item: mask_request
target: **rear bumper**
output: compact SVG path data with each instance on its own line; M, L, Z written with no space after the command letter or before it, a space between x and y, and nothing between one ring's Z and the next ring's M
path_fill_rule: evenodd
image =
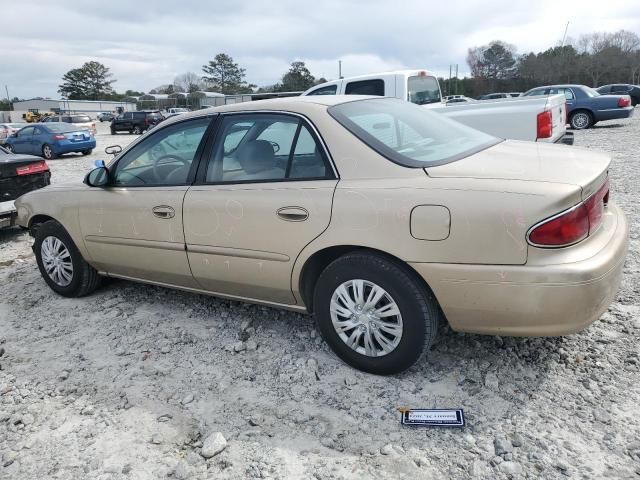
M558 144L559 142L560 144L573 145L574 143L574 133L572 132L565 132L565 134L561 137L557 139L554 143Z
M624 262L628 248L628 223L621 210L612 203L606 216L607 224L594 242L602 242L603 246L595 254L589 246L584 247L585 256L575 256L575 249L564 258L574 260L565 263L510 266L420 264L411 265L429 283L452 328L457 331L474 333L519 336L550 336L570 334L584 329L600 317L614 299L621 281Z
M54 152L57 154L61 154L73 152L79 152L96 148L96 143L95 139L90 139L90 140L78 142L64 141L66 142L59 142L58 144L53 146Z
M596 121L602 121L628 118L632 116L634 112L634 107L630 106L629 107L610 109L602 110L598 110L594 112L594 114Z
M0 228L10 227L16 224L17 213L15 207L14 201L8 201L4 202L0 202Z

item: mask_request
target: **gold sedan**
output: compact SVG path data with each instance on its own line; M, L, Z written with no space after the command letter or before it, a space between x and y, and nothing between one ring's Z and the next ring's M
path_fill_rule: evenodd
M122 151L108 166L101 165L87 174L84 184L53 186L26 194L16 202L20 222L35 238L34 249L43 279L61 296L83 296L95 290L104 275L315 314L320 332L339 357L356 368L379 374L397 373L413 365L434 340L440 319L446 319L454 330L487 334L535 336L569 334L587 327L607 309L618 288L628 244L628 225L622 211L609 199L609 155L570 147L497 139L407 102L376 97L315 96L243 103L181 115L158 126Z

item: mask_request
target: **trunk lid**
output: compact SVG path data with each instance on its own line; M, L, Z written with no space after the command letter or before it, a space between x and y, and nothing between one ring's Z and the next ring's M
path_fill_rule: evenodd
M582 199L586 198L598 189L606 179L611 157L606 153L573 147L540 143L507 140L478 153L454 162L438 166L425 168L427 175L438 178L471 178L527 181L573 185L582 188Z
M29 155L11 154L4 154L0 153L0 202L4 202L14 200L23 194L36 189L41 188L49 184L50 174L49 169L44 170L39 168L33 173L27 173L18 175L17 170L24 169L29 166L37 164L44 163L43 159L39 157Z

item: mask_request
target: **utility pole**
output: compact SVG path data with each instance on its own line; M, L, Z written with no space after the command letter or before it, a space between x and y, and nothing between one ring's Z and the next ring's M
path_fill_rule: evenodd
M456 64L455 67L455 83L454 94L457 94L458 75L458 64Z
M567 34L568 28L570 22L568 21L566 25L564 33L561 44L561 48L564 47L565 42Z
M449 95L451 94L451 90L452 72L452 64L450 64L449 69L449 80L447 86L447 95Z
M11 102L11 98L10 100L8 89L6 83L5 86L5 90L7 98L7 100L10 106Z
M338 62L338 67L339 79L341 79L343 78L342 73L342 62L340 59Z

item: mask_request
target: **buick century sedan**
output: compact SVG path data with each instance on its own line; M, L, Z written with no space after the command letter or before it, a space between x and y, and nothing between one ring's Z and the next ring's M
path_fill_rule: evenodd
M599 318L616 294L628 245L628 224L609 193L608 154L570 147L498 139L410 103L390 98L354 96L310 96L235 104L186 114L167 120L120 152L107 166L103 164L88 173L83 184L50 186L24 195L16 202L19 223L31 231L38 266L46 283L58 294L73 297L89 294L99 286L101 277L114 277L315 314L320 333L341 359L358 369L378 374L395 374L413 365L434 341L439 322L447 320L454 331L519 336L565 335L580 331Z

